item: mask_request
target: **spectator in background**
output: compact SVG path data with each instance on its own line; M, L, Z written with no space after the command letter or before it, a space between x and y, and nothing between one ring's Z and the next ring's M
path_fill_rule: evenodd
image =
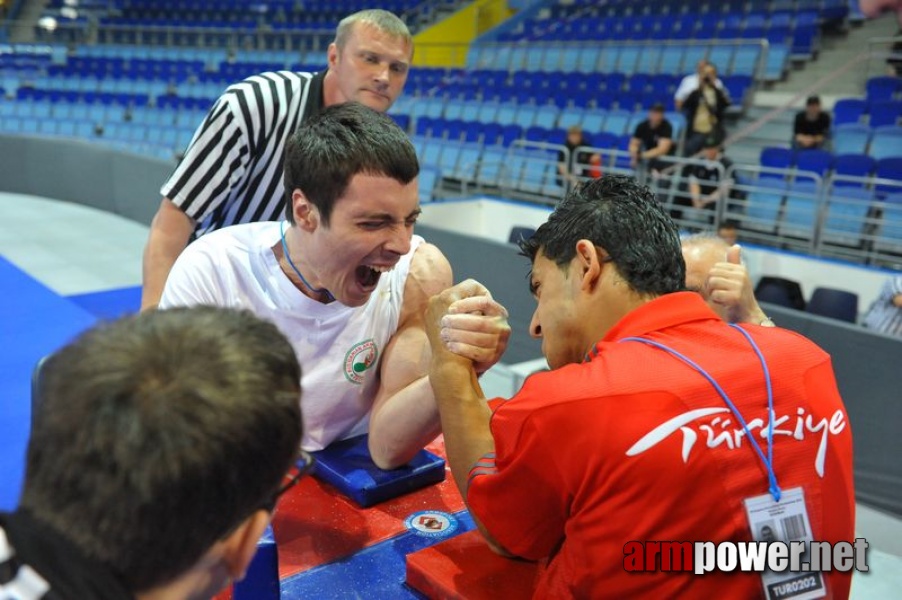
M580 178L600 176L600 158L598 154L594 154L588 151L577 151L578 148L590 145L579 124L568 127L565 144L566 151L562 150L558 151L558 172L560 176L557 180L558 185L571 187L580 181Z
M697 69L695 73L685 76L681 81L674 95L674 102L676 110L682 110L685 102L691 93L699 87L699 82L705 70L710 63L707 59L701 59L697 64ZM715 86L722 91L726 92L722 82L719 78L715 78Z
M880 294L869 310L864 321L866 327L878 332L890 335L902 337L902 274L891 277L885 283Z
M805 110L797 112L795 119L794 126L793 149L821 149L828 138L831 122L830 115L822 111L820 98L815 95L807 98Z
M725 242L728 246L732 246L736 244L738 240L738 227L735 221L731 220L727 220L720 224L717 230L717 236Z
M733 162L721 153L721 139L715 132L703 139L703 153L702 160L689 164L684 167L682 175L685 181L685 192L677 196L675 204L714 211L717 202L729 194L731 182L726 175ZM674 218L684 216L681 211L675 211ZM696 219L707 221L707 217Z
M373 9L353 13L340 22L327 54L328 68L318 73L270 72L253 76L233 85L218 99L200 125L178 166L160 190L164 197L152 222L144 255L143 269L142 310L156 307L171 268L192 237L234 224L278 220L285 211L285 192L282 180L282 161L287 141L299 126L326 107L354 100L381 112L388 110L404 89L413 53L413 40L405 22L386 10Z
M726 108L730 105L730 100L724 91L716 85L717 77L717 72L714 64L708 64L703 70L697 88L689 94L683 106L687 119L689 130L685 146L685 156L691 156L695 154L702 148L705 138L715 132L722 136L724 131L724 125L723 121Z
M304 464L294 470L303 428L299 406L301 369L290 344L274 325L242 311L200 307L145 313L95 327L53 355L44 363L38 388L39 399L28 448L25 481L18 509L10 514L0 513L0 597L23 600L172 598L210 598L229 582L242 579L279 496L290 488L313 463L303 452Z
M662 158L671 154L674 148L672 124L664 118L664 105L656 102L651 108L647 118L636 127L629 145L630 164L633 169L637 168L641 162L650 171L655 174L667 166L667 161Z

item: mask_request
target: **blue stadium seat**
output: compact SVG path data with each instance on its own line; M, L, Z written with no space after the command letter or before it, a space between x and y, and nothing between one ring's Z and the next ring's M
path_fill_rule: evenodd
M854 187L834 187L827 198L826 215L824 221L821 238L823 242L853 246L860 246L862 242L861 236L867 223L867 218L873 197L870 190Z
M806 311L809 313L853 323L857 323L858 311L858 295L847 291L820 287L815 289L806 307Z
M480 185L492 187L499 185L500 170L505 161L506 151L503 147L497 146L486 146L483 151L477 173L476 180Z
M437 167L440 163L441 156L444 146L441 141L433 138L429 138L425 142L422 155L420 158L422 164Z
M461 153L461 146L459 142L453 142L441 141L442 147L440 156L437 165L439 169L442 173L447 175L455 172L457 168L457 164Z
M833 166L833 155L828 151L817 149L798 150L795 155L795 166L798 171L812 172L822 176L826 174Z
M745 218L741 220L743 229L771 232L775 231L780 214L786 190L786 185L785 181L777 179L759 178L752 189L748 194Z
M866 83L866 95L867 101L871 103L879 101L889 101L897 99L899 94L902 93L902 79L890 76L871 77Z
M536 106L532 105L525 105L527 106L519 105L517 109L514 120L515 123L525 129L533 125L535 122L538 110Z
M835 127L833 132L832 139L833 150L837 155L846 154L865 154L871 135L871 130L869 126L859 123L845 123Z
M780 235L809 239L813 237L821 201L821 188L816 182L808 180L797 180L790 184L786 197L784 210L779 229Z
M600 48L596 47L586 47L580 49L579 56L576 65L577 70L583 73L592 73L597 71L597 66L600 53Z
M757 71L761 50L759 46L741 46L736 49L730 69L728 74L735 75L742 75L754 77Z
M836 126L846 123L859 123L867 108L867 104L863 99L850 98L846 98L837 101L834 105L833 114L834 122Z
M902 193L887 196L884 201L885 203L882 208L882 221L874 243L874 249L880 252L887 252L893 254L902 254Z
M516 140L521 138L522 134L522 127L516 124L502 126L501 138L502 137L501 145L507 146L511 145Z
M890 126L884 126L874 130L870 143L869 154L873 157L878 160L902 155L902 127Z
M475 180L483 147L479 144L463 144L461 148L460 154L458 158L455 170L447 175L451 178L466 181Z
M663 51L662 47L657 44L652 46L644 46L639 56L636 67L636 71L640 73L656 74L662 71L660 64Z
M834 175L842 177L864 178L872 174L876 167L876 160L868 155L862 154L840 154L835 157L834 162ZM845 185L842 182L838 185Z
M524 140L535 142L546 142L549 134L549 130L543 127L536 126L532 126L525 129L524 136Z
M761 150L759 161L761 166L778 169L789 169L793 164L794 155L793 151L787 148L775 147L766 147Z
M618 136L625 134L631 117L631 113L623 110L612 110L607 113L604 122L603 130Z
M880 197L896 193L902 186L902 157L891 157L877 160L875 175L876 179L890 180L895 183L877 183L874 187L875 193Z
M899 124L900 117L902 117L902 101L891 101L878 101L870 103L869 112L869 125L873 128L885 126L894 126Z
M436 184L440 179L440 173L438 169L432 166L425 165L419 170L418 183L418 188L419 200L421 204L432 201L434 191Z

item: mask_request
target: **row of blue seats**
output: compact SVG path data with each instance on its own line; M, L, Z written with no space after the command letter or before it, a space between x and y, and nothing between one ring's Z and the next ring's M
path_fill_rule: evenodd
M874 128L858 123L849 123L835 126L831 138L832 151L837 154L868 154L876 158L902 155L902 127L891 125Z
M833 108L834 121L837 125L849 123L860 123L866 116L868 125L874 128L886 125L897 125L902 117L902 100L888 100L869 102L865 99L851 98L845 98L837 101Z
M570 88L563 85L550 88L534 88L514 86L497 87L466 82L457 82L434 86L407 85L406 94L416 97L439 98L447 100L513 103L537 105L548 104L564 109L569 107L634 110L638 107L646 109L658 103L671 108L674 102L674 94L679 78L665 82L660 81L639 89L616 90L602 86L589 89ZM746 95L752 88L751 78L740 76L730 76L722 81L733 103L727 112L742 112Z
M165 128L129 123L111 123L101 126L89 120L57 119L42 119L34 117L5 117L0 124L0 132L11 134L55 136L75 138L87 141L103 141L122 142L124 148L131 149L137 146L146 146L152 149L166 149L165 155L153 151L154 156L171 159L186 147L194 133L194 128Z
M11 117L30 117L42 120L61 119L79 121L89 121L96 124L130 121L134 123L162 127L173 127L195 128L201 123L206 114L206 110L200 109L177 110L173 108L127 107L119 105L72 103L50 103L46 101L14 102L0 101L0 118Z
M797 151L776 147L767 147L762 149L759 160L761 165L769 169L790 170L794 169L793 173L824 177L831 173L846 178L865 178L873 175L883 179L902 179L902 147L897 147L893 155L877 158L864 154L835 154L822 150L810 149ZM777 174L782 178L782 174L771 170L767 175Z
M659 14L675 15L689 13L747 13L756 12L778 13L816 12L823 20L833 20L845 18L849 10L848 0L662 0L652 3L637 3L632 0L610 0L600 3L595 0L567 0L554 3L550 9L550 13L553 18L566 18L574 16L613 16Z
M864 187L834 187L829 180L824 184L801 180L790 182L769 179L757 180L753 187L747 189L748 195L740 225L745 230L763 232L784 237L810 240L817 235L825 242L849 246L863 246L868 238L874 239L877 249L885 247L898 248L902 239L902 186L892 188L895 193L879 196L871 189Z
M565 145L568 130L561 128L547 128L535 125L526 128L513 124L503 126L495 123L486 124L472 121L437 121L429 120L425 123L418 124L414 131L415 137L425 139L436 139L469 144L510 146L519 140L544 144ZM633 130L612 121L610 130L586 130L584 137L585 145L602 148L615 149L628 145ZM402 120L398 125L405 126ZM627 137L625 144L622 138Z
M145 107L151 105L151 96L144 94L64 90L21 87L16 91L16 98L20 101L42 100L54 103L58 102L91 104L112 105L127 107ZM162 95L155 98L155 106L165 108L190 109L209 109L215 97L198 97Z
M534 19L523 22L522 29L499 35L499 41L516 41L521 39L540 40L596 39L601 35L603 39L620 40L678 39L736 39L741 38L756 39L765 38L774 43L790 43L794 46L796 37L816 33L818 26L817 13L807 12L795 15L780 13L773 15L765 13L740 14L690 13L677 16L656 14L637 16L615 17L583 17L572 19Z
M474 121L503 125L518 125L525 128L535 125L548 128L567 128L573 125L580 125L587 131L605 131L604 123L609 121L623 123L622 129L626 130L627 124L645 117L645 112L635 112L616 110L570 108L563 110L551 105L541 106L491 102L473 103L461 101L451 101L445 102L439 99L411 99L402 97L390 111L394 114L405 114L410 116L415 126L421 118ZM677 112L667 112L665 115L678 133L685 130L686 125L685 116Z
M555 43L519 44L495 44L475 43L468 52L467 65L470 69L490 69L512 71L552 71L561 70L589 73L597 72L608 73L612 72L658 74L685 74L694 72L699 59L708 59L717 67L720 75L741 75L754 76L758 74L761 46L745 44L656 44L596 45ZM764 70L768 79L779 79L787 67L788 46L774 45L769 48Z

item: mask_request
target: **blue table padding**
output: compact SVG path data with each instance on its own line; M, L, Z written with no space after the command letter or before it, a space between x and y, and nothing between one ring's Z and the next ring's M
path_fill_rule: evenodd
M384 501L445 480L445 460L425 450L420 451L406 466L388 471L382 470L373 462L368 449L367 436L364 435L334 443L326 449L312 453L317 461L313 474L316 478L333 486L360 506L368 507Z
M247 571L244 579L233 585L232 600L280 600L280 585L277 547L271 525L268 525L257 545L257 551Z
M455 531L437 536L429 536L413 530L408 530L399 535L364 549L347 558L312 569L287 578L282 581L282 600L314 599L319 600L342 600L350 598L376 598L380 600L418 600L425 597L405 584L407 555L475 528L472 518L466 510L453 514L459 524Z

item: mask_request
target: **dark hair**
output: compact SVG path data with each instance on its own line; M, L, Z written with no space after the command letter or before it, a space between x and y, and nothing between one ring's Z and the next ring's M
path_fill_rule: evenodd
M607 175L578 185L570 192L533 236L520 242L521 254L534 261L538 252L565 269L576 254L576 245L579 240L586 239L606 250L620 273L634 292L644 295L660 295L683 290L685 286L685 269L677 227L661 207L654 195L648 188L637 183L634 178L621 175Z
M249 312L209 307L197 307L148 312L96 327L50 357L41 373L40 402L29 445L21 507L81 550L85 555L107 566L134 593L170 582L195 564L215 543L270 500L298 453L302 430L300 407L300 369L291 345L273 324L260 320Z
M324 224L328 225L335 202L341 198L354 175L361 173L387 176L403 184L409 184L419 173L419 164L414 148L404 131L388 116L355 102L330 106L309 120L296 131L287 144L285 153L284 184L286 195L286 219L294 224L293 207L291 197L294 190L299 188L318 209Z
M665 111L665 107L663 103L659 102L655 102L650 108L650 112L655 112L664 113Z
M813 96L809 96L806 100L806 106L819 105L820 105L821 102L819 96L815 95L811 95Z

